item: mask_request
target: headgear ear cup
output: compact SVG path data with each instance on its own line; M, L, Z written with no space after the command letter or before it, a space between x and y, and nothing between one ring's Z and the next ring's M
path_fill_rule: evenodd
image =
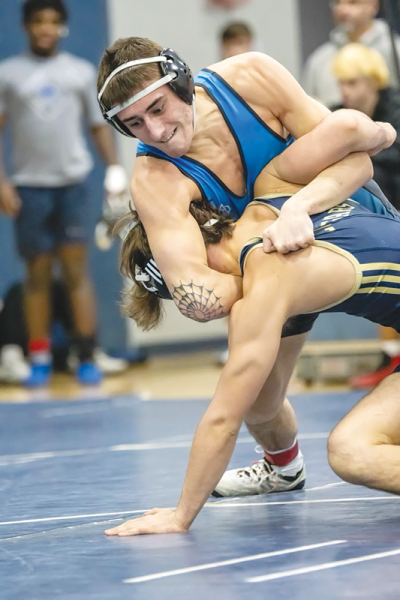
M169 48L164 48L160 54L160 56L165 56L168 60L164 63L160 63L160 69L163 76L171 73L176 74L175 78L167 85L185 102L191 106L193 102L194 85L192 72L189 67L179 56L175 51Z
M135 273L135 280L145 287L149 291L156 294L160 299L171 300L172 298L167 286L153 258L150 259L143 261L142 265L136 264Z

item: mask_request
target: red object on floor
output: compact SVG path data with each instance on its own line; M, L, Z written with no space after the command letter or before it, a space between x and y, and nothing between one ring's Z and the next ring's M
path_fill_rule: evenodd
M394 371L394 369L400 365L400 355L391 358L389 365L383 367L371 373L367 373L359 376L352 377L349 382L351 387L356 388L371 388L377 386L384 379Z

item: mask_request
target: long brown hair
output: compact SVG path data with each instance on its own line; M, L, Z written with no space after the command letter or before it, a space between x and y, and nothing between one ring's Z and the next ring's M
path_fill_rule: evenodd
M130 212L117 223L115 231L121 230L128 222L135 223L123 241L120 259L120 270L123 276L131 280L133 284L124 291L121 305L123 314L133 319L141 330L147 331L157 327L161 323L164 311L162 302L160 298L135 281L135 275L136 267L151 259L152 255L148 240L147 235L136 211L132 207ZM223 237L231 238L234 226L232 219L219 213L205 199L190 203L190 212L198 223L206 245L219 243Z

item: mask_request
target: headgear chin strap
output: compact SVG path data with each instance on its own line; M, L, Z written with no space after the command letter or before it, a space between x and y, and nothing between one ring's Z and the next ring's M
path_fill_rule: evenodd
M192 72L186 63L180 58L178 54L171 49L166 48L161 51L159 56L130 61L117 67L107 78L98 94L98 101L104 118L121 133L127 136L135 138L136 137L122 121L118 119L117 114L127 107L164 85L168 84L174 92L185 102L191 106L193 102L194 86ZM124 69L151 63L158 63L162 77L121 104L108 109L103 103L102 98L104 92L112 78Z

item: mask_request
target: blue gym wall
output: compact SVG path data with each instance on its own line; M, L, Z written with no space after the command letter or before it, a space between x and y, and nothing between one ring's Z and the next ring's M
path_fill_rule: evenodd
M118 249L116 244L109 252L102 252L95 247L91 247L91 271L97 293L100 343L107 349L118 353L124 352L126 346L124 321L120 318L117 304L121 287L121 281L118 271ZM106 0L65 0L70 14L69 23L70 35L62 41L62 49L87 59L97 65L108 42L108 33L107 4ZM0 61L26 49L26 39L20 24L20 19L22 0L0 0ZM23 279L24 275L23 265L16 254L12 223L10 219L0 216L0 299L12 283ZM103 195L102 186L104 175L104 167L95 153L96 164L90 178L92 197L92 217L94 225L100 215ZM7 133L3 138L4 159L7 166L7 157L11 153Z

